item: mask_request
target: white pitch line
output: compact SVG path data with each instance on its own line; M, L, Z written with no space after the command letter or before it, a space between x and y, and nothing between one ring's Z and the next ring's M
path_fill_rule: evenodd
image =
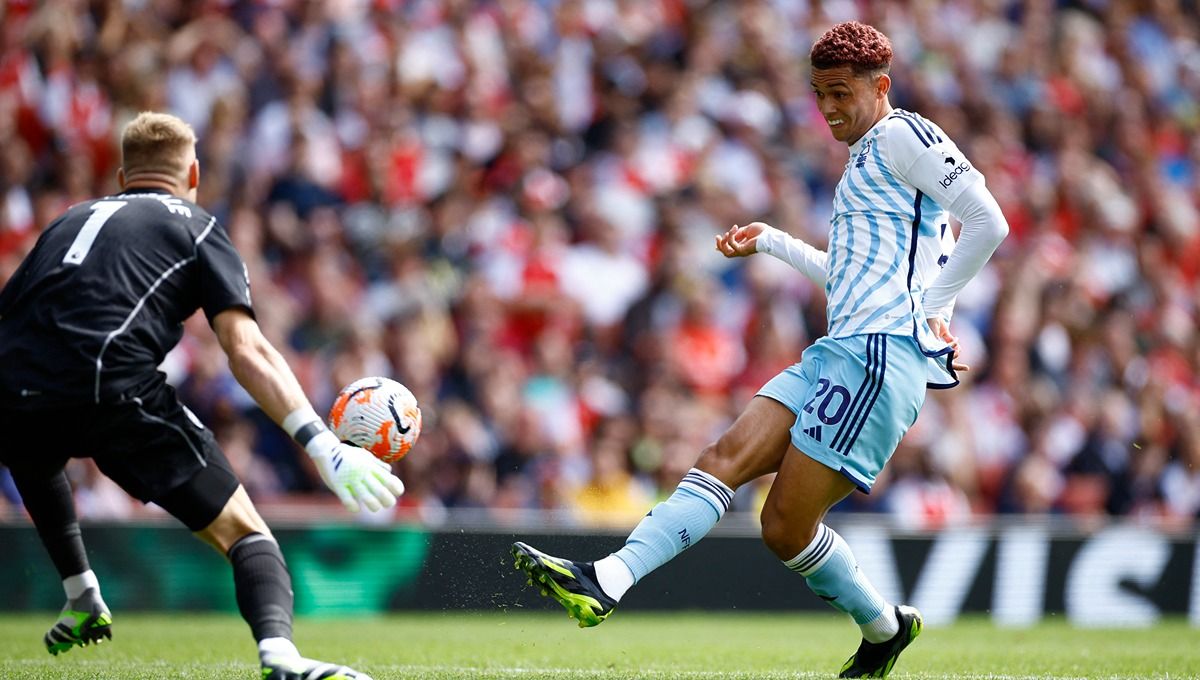
M642 679L665 678L691 678L704 679L743 678L792 680L825 679L830 678L830 673L813 671L773 672L746 671L742 672L634 668L624 669L584 669L564 667L543 668L529 667L485 667L397 664L367 664L378 680L387 680L392 677L409 677L413 674L443 675L449 673L465 676L516 676L539 675L551 677L594 678L629 677L633 675ZM1089 676L984 674L916 675L913 676L931 680L1135 680L1156 678L1167 679L1170 675L1135 676L1123 675ZM248 671L256 666L242 662L183 663L177 664L161 661L144 661L122 660L119 664L157 669L180 669ZM0 669L16 667L44 666L45 662L37 659L11 659L0 662ZM99 667L110 668L116 661L103 659L81 659L70 662L73 667ZM901 677L913 675L912 673L900 672Z
M637 668L585 669L563 667L547 668L525 667L500 667L496 668L478 667L423 665L376 665L371 668L414 673L461 673L503 675L543 674L551 676L569 674L573 677L607 677L627 675L633 672L642 678L732 678L739 677L803 679L812 678L828 679L831 675L827 672L805 671L786 672L732 671L709 671ZM981 674L960 674L940 675L923 675L919 677L937 680L1061 680L1139 680L1143 678L1168 678L1171 676L1135 676L1121 675L1099 676ZM910 675L901 671L901 675Z

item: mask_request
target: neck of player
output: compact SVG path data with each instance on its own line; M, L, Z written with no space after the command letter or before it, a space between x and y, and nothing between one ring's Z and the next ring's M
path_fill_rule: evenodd
M875 116L872 118L871 122L862 133L847 142L848 146L852 146L855 144L881 120L891 113L893 109L888 99L884 97L878 105Z
M125 176L121 186L123 191L142 189L155 189L167 191L176 196L185 198L189 197L186 182L177 177L164 173L143 172Z

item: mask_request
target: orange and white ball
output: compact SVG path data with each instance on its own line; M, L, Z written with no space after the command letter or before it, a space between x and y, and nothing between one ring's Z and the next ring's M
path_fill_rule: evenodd
M410 451L420 435L422 419L418 403L412 392L399 382L384 377L366 377L351 383L340 391L329 413L330 426L335 435L341 440L366 449L385 462L391 463L403 457Z

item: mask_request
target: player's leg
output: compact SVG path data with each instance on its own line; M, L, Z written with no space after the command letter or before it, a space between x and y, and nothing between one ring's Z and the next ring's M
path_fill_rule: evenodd
M27 469L20 465L10 469L14 482L40 538L61 578L67 599L58 619L42 639L49 652L56 655L77 646L82 646L112 638L112 616L101 595L99 582L88 562L75 510L71 487L64 470L60 467L55 471Z
M231 564L238 607L258 643L263 680L371 680L365 675L343 666L303 658L291 642L293 611L291 578L278 545L245 492L211 433L176 400L173 389L162 384L115 408L109 419L103 452L95 457L99 469L129 493L144 502L155 502L228 558Z
M280 548L243 488L238 484L214 520L196 531L197 536L228 557L233 571L236 597L241 614L247 622L258 645L264 680L332 679L337 680L370 680L368 676L345 666L303 658L292 641L293 599L290 574ZM165 501L170 505L194 506L200 499L174 497Z
M763 540L785 565L805 578L811 590L834 607L851 615L862 631L863 640L857 653L842 667L843 677L887 676L900 652L921 632L921 618L914 608L893 606L882 597L859 568L846 542L823 522L827 510L858 487L867 492L906 430L913 422L924 398L924 358L909 339L884 336L862 336L843 340L822 339L814 352L821 355L814 392L800 409L791 433L791 444L762 511Z
M884 599L861 571L848 545L834 530L822 522L827 510L854 490L856 486L841 474L791 447L773 483L762 511L762 531L765 544L790 569L801 575L816 594L836 608L850 615L860 627L864 638L872 642L882 642L893 638L900 628L893 607Z
M60 426L61 422L72 422L77 429L71 439L55 439L54 442L87 441L91 436L88 413L75 410L67 417L60 413L45 411L19 411L0 409L0 431L6 432L7 442L0 450L0 462L9 468L14 484L46 550L62 580L66 601L59 618L42 639L49 652L56 655L71 648L111 638L112 617L100 594L99 583L88 562L76 514L71 487L63 468L71 453L47 443L42 434ZM25 441L27 433L36 433L37 441Z
M883 598L860 569L853 554L841 536L822 522L827 510L855 489L855 485L841 474L791 447L772 486L762 512L763 539L766 544L790 569L803 576L812 591L835 608L850 615L861 630L863 639L858 650L842 667L842 677L886 677L899 655L921 631L922 622L919 613L910 607L892 605Z
M238 608L257 642L264 680L332 679L337 680L369 680L368 676L347 667L303 658L292 641L293 599L290 574L279 546L220 451L214 448L207 455L207 465L189 480L154 501L181 521L201 539L226 556L231 565Z
M571 561L545 554L523 543L514 544L513 551L517 567L527 572L533 582L561 603L582 626L597 625L611 613L622 596L633 584L703 538L720 519L728 508L735 489L746 482L777 469L789 440L788 431L795 419L791 411L773 399L757 396L728 430L713 444L705 448L696 466L688 472L670 497L653 508L635 528L620 551L593 563Z
M757 395L726 432L715 442L703 450L695 466L685 476L670 497L653 508L629 536L624 547L610 557L598 562L626 566L635 583L704 537L720 519L728 508L736 489L755 478L777 470L788 443L788 431L794 420L793 414L776 400ZM614 595L619 599L624 589Z

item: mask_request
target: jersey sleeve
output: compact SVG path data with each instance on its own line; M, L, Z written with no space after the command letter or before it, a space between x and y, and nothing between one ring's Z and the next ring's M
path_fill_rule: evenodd
M756 252L768 253L788 264L804 275L818 287L824 288L828 278L827 266L828 254L774 227L767 227L756 241Z
M39 236L35 245L26 255L0 291L0 318L4 317L15 302L28 287L25 280L29 275L37 254L51 230L61 224L66 218L65 214L52 221Z
M240 307L254 315L250 294L248 270L225 230L213 217L207 231L196 243L196 257L198 262L201 293L201 306L210 324L216 315L231 308Z
M3 318L7 313L14 300L18 297L23 284L22 282L26 275L32 257L27 256L18 267L17 269L0 291L0 318Z
M899 178L913 186L945 207L951 205L967 187L984 180L984 176L970 162L953 141L948 138L942 130L915 114L894 115L888 122L886 158L892 170Z

